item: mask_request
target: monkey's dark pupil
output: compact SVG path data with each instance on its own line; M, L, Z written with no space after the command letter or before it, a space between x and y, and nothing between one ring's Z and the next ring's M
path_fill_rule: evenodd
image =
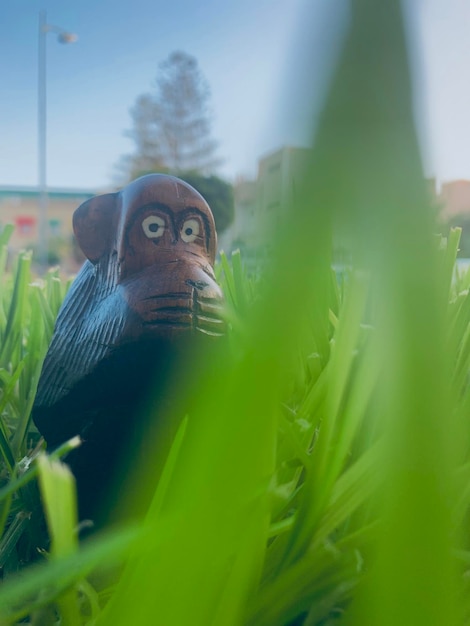
M189 236L193 233L193 229L189 227L187 229L186 227L185 233L188 237Z
M159 226L160 227L158 223L153 223L149 225L149 230L154 233L155 233L159 230Z

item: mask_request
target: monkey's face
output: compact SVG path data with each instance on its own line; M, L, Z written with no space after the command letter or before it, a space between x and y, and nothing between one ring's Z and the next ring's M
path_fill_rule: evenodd
M213 269L216 247L216 234L213 216L203 197L189 185L174 177L156 174L145 176L133 182L117 194L110 194L93 199L78 209L74 221L76 235L82 248L92 262L111 262L105 259L117 259L118 267L116 287L137 317L128 332L134 338L153 336L173 337L189 330L217 336L223 333L224 324L221 320L222 293L215 281ZM100 240L96 234L99 230L103 234Z
M212 214L205 200L192 188L176 178L164 176L161 180L154 181L144 178L131 183L122 193L122 209L119 255L121 282L149 266L161 267L170 263L184 262L190 264L195 263L201 267L206 268L211 276L216 246L216 237L215 226Z

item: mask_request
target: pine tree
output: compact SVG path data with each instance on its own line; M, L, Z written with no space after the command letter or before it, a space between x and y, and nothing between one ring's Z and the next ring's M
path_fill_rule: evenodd
M135 141L135 152L124 159L124 167L132 177L144 171L165 171L175 174L185 171L192 171L205 175L213 173L220 161L216 155L217 144L211 137L211 124L212 118L209 106L210 91L208 83L202 74L194 57L182 51L175 51L160 65L155 84L156 92L140 95L131 111L133 129L127 134Z

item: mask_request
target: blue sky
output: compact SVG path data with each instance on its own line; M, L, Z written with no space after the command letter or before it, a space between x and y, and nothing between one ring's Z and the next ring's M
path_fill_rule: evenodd
M416 4L415 25L418 46L417 85L421 88L417 94L418 112L423 116L423 156L427 171L437 176L438 180L443 181L461 178L470 180L470 2L466 0L411 0L411 4Z
M129 109L138 95L151 89L160 62L174 50L181 49L195 56L211 87L214 115L213 133L225 161L219 173L231 179L237 175L255 175L258 157L285 144L304 145L309 112L302 104L302 87L296 62L303 45L313 41L319 66L311 67L312 89L322 92L330 34L329 25L345 0L204 0L168 0L164 3L150 0L3 0L0 12L0 62L2 81L0 104L0 185L37 184L37 21L40 8L48 11L48 22L79 34L79 42L64 47L50 33L47 42L48 142L47 175L49 186L107 188L113 184L114 165L122 154L132 151L132 143L123 133L130 125ZM411 0L414 8L412 26L417 36L415 65L419 90L417 99L427 171L445 180L460 177L470 178L470 110L469 51L470 3L466 0Z

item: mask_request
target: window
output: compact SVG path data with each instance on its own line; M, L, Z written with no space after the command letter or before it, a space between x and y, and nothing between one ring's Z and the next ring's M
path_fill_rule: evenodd
M61 233L61 221L56 218L52 218L54 219L49 219L49 231L50 235L55 236L59 236Z

